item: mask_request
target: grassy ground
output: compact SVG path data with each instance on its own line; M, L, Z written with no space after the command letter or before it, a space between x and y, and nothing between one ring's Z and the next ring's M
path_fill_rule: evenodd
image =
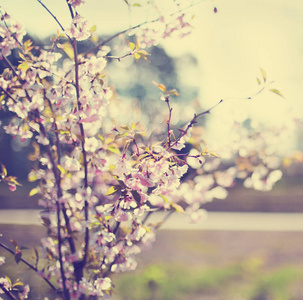
M193 231L160 231L156 242L153 248L140 257L140 266L136 272L127 274L117 278L117 292L116 299L169 300L167 299L214 300L296 300L303 299L303 291L302 287L303 279L303 252L302 243L303 233L263 232Z
M223 300L303 300L303 294L303 232L272 232L208 231L171 231L161 230L153 247L138 256L138 266L137 271L116 275L114 279L116 286L114 300ZM30 299L43 299L42 295L48 291L47 286L34 274L30 276L31 272L26 266L21 268L21 263L17 266L11 256L7 264L0 266L0 275L7 273L14 281L18 278L26 282L30 281L32 288ZM32 226L0 225L0 232L19 242L19 244L31 248L44 234L40 227ZM29 257L33 254L33 250L24 250L24 255ZM0 249L0 256L4 254L8 257L4 251ZM52 299L52 294L48 294L49 298Z

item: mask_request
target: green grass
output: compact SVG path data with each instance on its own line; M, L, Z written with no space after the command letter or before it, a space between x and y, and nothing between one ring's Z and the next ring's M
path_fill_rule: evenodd
M195 299L207 299L230 300L238 299L247 300L292 300L297 299L295 293L292 289L298 283L303 280L303 272L300 267L294 266L286 266L278 269L270 270L264 270L261 265L257 265L252 269L247 267L247 262L226 266L213 268L209 267L202 269L195 269L184 266L168 264L155 264L147 266L143 271L115 276L116 291L115 300L165 300L176 299L180 300Z

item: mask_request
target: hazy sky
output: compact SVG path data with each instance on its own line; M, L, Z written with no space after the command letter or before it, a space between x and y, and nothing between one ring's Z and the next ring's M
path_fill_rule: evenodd
M290 113L303 117L302 99L303 63L303 0L220 0L210 1L206 0L193 8L190 13L195 15L193 21L194 29L192 35L181 40L169 39L161 43L171 55L178 56L185 52L189 52L197 56L200 72L193 78L186 76L186 81L191 81L200 86L200 100L206 107L216 103L223 98L233 98L249 96L258 91L256 77L261 76L260 68L265 69L269 81L276 81L271 87L279 89L285 98L281 98L266 91L252 101L230 100L219 108L213 121L217 129L224 135L224 125L220 130L219 125L225 122L232 122L232 118L242 118L247 114L252 114L255 118L273 123L279 123L288 118ZM98 33L115 33L139 22L152 15L138 7L130 14L123 0L86 0L86 4L80 12L90 19L92 23L97 25ZM2 5L12 16L21 20L26 26L29 32L42 36L49 35L57 30L57 25L36 0L1 0ZM64 0L44 0L44 2L64 25L69 23L69 14ZM213 13L214 4L218 9L218 14ZM162 0L163 6L170 1Z

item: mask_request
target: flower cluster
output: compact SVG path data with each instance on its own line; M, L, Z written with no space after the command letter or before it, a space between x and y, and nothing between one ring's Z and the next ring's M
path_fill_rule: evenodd
M200 139L193 140L192 130L197 118L210 111L197 115L176 134L171 127L171 113L170 98L179 95L176 90L167 91L163 84L155 84L164 93L162 97L168 108L168 122L164 129L165 139L153 142L146 138L139 124L120 125L113 118L110 107L114 104L115 91L108 83L106 70L109 48L102 44L95 53L78 53L77 43L90 37L94 30L82 16L72 13L72 25L53 40L53 46L48 49L34 49L30 40L23 41L24 31L23 27L11 20L7 14L3 15L0 29L1 41L1 57L7 66L0 78L1 109L14 115L4 129L7 133L24 141L31 138L34 151L29 158L35 163L28 177L29 182L39 182L29 195L39 195L39 204L43 209L40 216L41 222L47 229L48 236L42 239L40 250L35 252L37 264L32 267L53 290L57 291L52 282L56 280L56 284L65 299L78 299L93 296L106 298L112 295L111 274L135 269L137 264L134 256L150 245L155 239L155 231L159 225L147 224L149 215L157 211L187 213L193 222L203 215L202 204L216 198L225 198L227 194L226 188L232 186L239 170L235 167L219 170L220 160L215 154L202 148ZM181 14L167 22L162 17L159 21L162 27L152 32L158 37L152 37L150 30L141 27L137 38L142 44L148 46L155 43L158 38L165 38L177 33L182 36L189 33L190 25L185 20L185 15ZM2 165L2 181L6 182L13 191L18 183L15 177L7 176L6 168ZM0 278L0 290L10 292L15 286L6 278ZM17 49L19 65L12 66L9 56L13 49ZM81 0L68 0L71 10L85 2ZM139 58L148 55L131 44L132 54L139 54ZM26 285L19 296L22 300L27 297L29 289ZM270 173L270 182L276 181L280 173ZM20 261L21 250L15 245L15 256ZM256 167L252 177L265 172ZM47 262L42 268L37 269L41 259ZM182 153L190 143L193 149ZM0 256L0 265L5 260ZM207 162L205 156L212 156Z

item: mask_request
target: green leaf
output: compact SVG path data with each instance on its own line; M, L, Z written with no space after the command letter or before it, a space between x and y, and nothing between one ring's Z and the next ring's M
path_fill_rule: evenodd
M119 126L123 129L129 131L130 129L127 125L126 125Z
M131 42L129 42L129 46L132 52L135 48L135 44Z
M28 177L28 181L31 182L33 182L39 179L36 175L32 175Z
M120 154L120 150L116 147L112 146L108 146L108 150L113 153L116 154Z
M94 25L90 28L90 32L91 34L95 32L97 28L96 25Z
M65 44L64 42L63 48L64 52L68 55L69 58L73 60L74 58L74 51L72 45L70 43L66 42Z
M163 199L166 204L168 201L166 197L161 194L159 196Z
M141 58L141 55L137 53L136 53L133 55L134 57L137 61Z
M108 190L106 194L106 196L111 195L117 192L120 188L120 186L116 185L112 186L108 189Z
M7 276L5 276L5 277L10 285L12 285L11 279Z
M256 78L259 85L261 84L261 81L258 77Z
M180 95L176 89L171 89L173 90L168 91L169 94L175 96L180 96Z
M33 188L29 193L29 195L30 197L35 195L40 192L39 191L37 188Z
M122 133L124 134L118 134L115 136L115 140L119 139L120 138L128 136L129 133L127 132Z
M270 89L270 91L282 97L283 99L284 97L279 90L275 89Z
M13 285L13 287L20 286L24 286L24 284L22 282L18 281L16 281Z
M57 167L61 173L62 174L64 175L66 172L66 171L62 166L58 164Z
M22 62L20 65L19 63L18 69L22 70L27 71L30 67L26 61Z
M104 144L105 140L103 136L100 134L98 134L98 136L102 143Z
M266 80L266 72L261 68L260 68L264 82L265 84Z
M132 4L134 5L132 6L141 7L141 4L137 3L136 3L134 4Z
M1 164L2 176L4 179L7 175L7 171L5 166L1 163L0 164Z
M180 205L173 202L171 202L171 207L175 209L176 211L180 213L184 213L185 212L182 206L180 206Z
M154 85L155 85L162 91L166 93L167 93L167 90L164 84L158 84L157 82L153 81L152 81Z

